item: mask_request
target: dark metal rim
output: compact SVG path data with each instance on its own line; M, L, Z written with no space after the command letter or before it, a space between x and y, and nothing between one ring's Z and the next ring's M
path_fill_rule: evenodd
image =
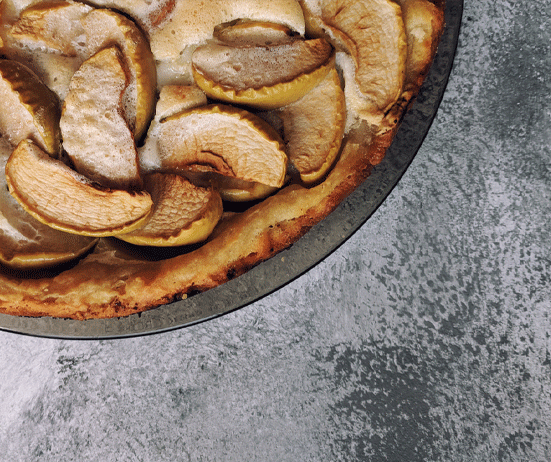
M433 121L448 81L457 44L463 9L463 0L447 0L445 12L446 25L435 60L412 109L407 113L383 161L375 168L370 176L327 217L291 247L239 277L204 293L142 313L118 319L80 321L50 318L27 318L0 314L0 330L34 336L65 339L112 339L139 336L169 331L206 321L243 307L277 290L306 272L333 252L361 227L382 203L400 179L415 156Z

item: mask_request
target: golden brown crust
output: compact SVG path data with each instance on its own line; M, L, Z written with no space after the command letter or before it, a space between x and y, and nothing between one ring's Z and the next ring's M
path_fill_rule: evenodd
M48 316L78 319L121 317L152 308L186 297L190 293L207 290L243 273L260 262L269 258L294 243L315 224L324 218L370 174L372 167L382 159L397 129L397 122L403 114L420 85L420 78L404 89L403 95L387 115L390 121L387 129L372 135L373 128L364 123L345 138L338 161L323 182L310 189L295 183L242 213L225 215L207 242L200 247L170 258L158 259L154 253L146 252L111 238L101 240L94 250L71 267L55 272L49 271L29 277L0 266L0 312L28 316ZM435 51L431 51L431 62Z

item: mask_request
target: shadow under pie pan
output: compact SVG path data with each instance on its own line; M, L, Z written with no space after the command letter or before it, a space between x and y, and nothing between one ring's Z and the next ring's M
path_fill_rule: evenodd
M445 11L445 28L433 64L413 105L405 115L397 132L382 162L374 167L367 179L339 204L337 208L290 247L254 267L244 274L212 289L148 311L119 318L87 320L83 321L45 317L23 317L0 314L0 329L17 333L45 337L72 339L101 339L129 337L163 332L188 326L217 317L243 307L282 287L310 269L344 243L374 212L386 198L411 163L430 127L442 98L452 67L461 21L463 6L462 0L447 0Z

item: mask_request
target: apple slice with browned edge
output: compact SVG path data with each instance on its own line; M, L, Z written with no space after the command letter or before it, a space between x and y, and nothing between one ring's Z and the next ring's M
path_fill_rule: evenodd
M443 13L437 6L427 0L398 0L401 5L407 40L407 49L406 86L411 85L414 87L409 91L413 91L421 85L423 79L427 72L436 51L437 38L442 32L444 22Z
M5 137L0 137L0 263L12 268L20 270L32 270L46 268L73 260L88 251L96 243L97 238L88 237L65 233L54 229L42 223L34 218L22 208L20 204L9 194L4 172L7 161L13 150Z
M17 20L10 28L7 35L11 46L18 48L27 48L38 53L42 50L74 57L82 53L85 43L76 41L77 37L83 38L84 31L81 20L94 8L83 3L64 1L57 1L53 2L38 3L22 11Z
M349 105L348 109L370 123L376 125L381 124L385 114L395 103L401 95L404 86L407 54L406 34L400 6L392 0L320 0L318 8L314 9L309 0L301 0L305 13L308 31L315 36L323 36L328 38L338 50L346 51L351 57L352 63L344 59L339 63L343 68L346 86L345 91Z
M129 81L122 54L117 47L111 47L102 50L84 62L72 78L68 95L64 102L60 124L64 148L78 172L106 187L117 189L140 189L142 184L139 169L137 153L134 139L123 114L123 96Z
M279 45L293 42L299 34L283 24L242 19L239 19L231 22L218 25L214 28L213 37L217 40L227 45L232 45L241 47L248 46L270 46Z
M181 175L167 173L155 173L145 176L144 187L151 195L154 204L150 215L144 226L134 231L116 237L132 244L152 246L178 246L194 244L206 240L212 232L222 215L223 209L221 197L213 188L204 188L195 185Z
M155 107L157 86L155 62L146 37L134 22L121 14L107 9L97 9L90 12L83 20L83 24L86 35L86 52L90 56L107 47L116 44L122 52L130 77L128 85L123 96L123 107L125 111L125 117L136 140L141 140L153 115Z
M26 140L21 142L8 159L5 170L7 182L10 192L26 211L39 221L55 229L70 233L96 237L111 236L125 232L129 232L142 226L150 213L152 202L150 195L146 192L133 192L104 188L76 172L60 161L52 158L32 142Z
M320 180L329 170L333 164L339 152L344 133L346 116L345 99L337 69L332 69L325 79L317 86L296 102L277 110L271 112L268 117L279 117L282 123L286 150L290 162L298 172L302 181L306 184L312 184Z
M298 38L282 43L266 44L263 39L259 39L259 43L251 45L251 35L244 32L244 38L241 44L234 36L229 44L216 40L212 40L196 49L192 57L192 66L195 82L209 97L227 102L247 105L264 109L274 109L291 103L299 99L322 80L333 66L334 55L332 46L323 38L307 40Z
M161 89L156 108L156 114L150 126L144 146L139 149L140 166L143 173L161 171L161 161L158 150L158 139L161 122L166 118L193 108L207 105L207 97L197 86L175 85L166 85ZM275 192L278 188L210 173L204 175L200 174L192 175L187 171L188 176L193 176L196 183L203 186L212 185L220 194L223 200L234 202L252 201L263 198Z
M150 49L148 39L134 21L114 11L106 9L95 9L88 5L67 1L57 1L36 4L23 11L17 21L12 25L7 34L9 49L14 58L28 61L33 68L62 99L66 97L71 77L83 61L105 48L115 45L119 47L124 57L130 80L123 97L123 105L127 121L136 139L141 139L154 112L156 85L156 71L154 59Z
M223 105L208 105L172 115L161 121L158 127L157 136L150 142L155 144L149 148L155 151L158 158L157 162L160 170L182 172L188 174L217 174L278 188L282 186L286 177L287 157L283 148L283 142L273 128L260 118L245 110Z

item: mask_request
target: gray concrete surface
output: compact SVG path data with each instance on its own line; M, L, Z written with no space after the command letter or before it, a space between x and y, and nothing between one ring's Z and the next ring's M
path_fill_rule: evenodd
M32 338L0 332L0 460L5 461L437 461L442 462L551 461L551 1L467 0L455 67L435 123L405 176L379 210L345 245L298 280L254 304L229 315L184 330L128 340L78 342Z

